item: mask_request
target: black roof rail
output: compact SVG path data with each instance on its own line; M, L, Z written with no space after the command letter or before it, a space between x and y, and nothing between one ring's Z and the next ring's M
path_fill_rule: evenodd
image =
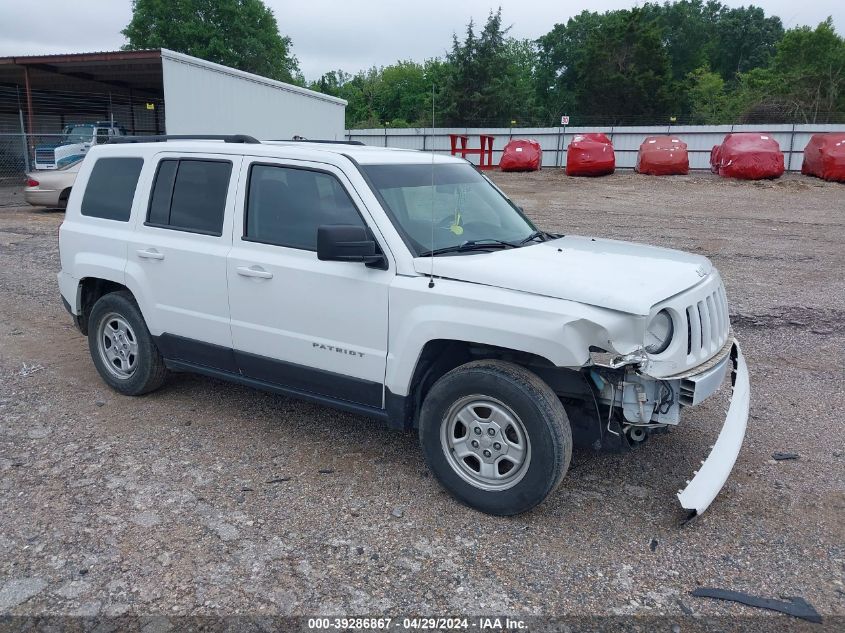
M182 135L160 135L138 136L114 136L109 139L109 143L134 143L163 142L171 140L214 140L232 143L260 144L260 141L251 136L242 134L226 135L218 135L184 134Z
M273 142L307 143L328 144L334 144L347 145L362 146L365 144L361 141L343 140L310 139L298 138L300 139L267 139Z

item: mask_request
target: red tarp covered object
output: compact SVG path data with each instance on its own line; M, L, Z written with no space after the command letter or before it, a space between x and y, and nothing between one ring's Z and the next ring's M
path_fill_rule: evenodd
M710 171L715 174L718 174L719 170L719 165L721 156L721 145L714 145L711 150L710 159Z
M503 151L502 157L499 166L502 171L536 171L540 169L542 161L542 151L540 145L536 140L526 139L513 139L507 143Z
M615 156L613 147L609 138L603 133L577 134L568 146L567 155L566 174L570 176L599 176L613 173L615 169Z
M650 136L645 139L639 149L636 166L636 172L651 175L678 175L689 174L689 162L687 148L687 144L673 136Z
M780 177L784 172L784 156L780 149L778 142L768 134L752 133L733 133L726 136L718 153L718 172L720 176L744 179L764 179Z
M812 136L804 151L802 170L803 174L814 176L827 180L845 182L845 133L820 133Z

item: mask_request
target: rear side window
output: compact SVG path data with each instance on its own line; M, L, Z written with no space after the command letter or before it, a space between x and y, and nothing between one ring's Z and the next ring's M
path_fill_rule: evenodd
M164 159L159 164L150 201L147 220L148 225L217 236L221 236L227 194L232 166L231 162L225 161L190 159Z
M115 157L113 158L100 158L95 162L88 180L81 206L81 215L125 222L129 220L134 195L143 163L143 158Z
M353 202L340 182L331 174L313 170L256 164L251 167L247 195L245 239L275 245L316 251L317 230L320 225L346 225L365 226Z

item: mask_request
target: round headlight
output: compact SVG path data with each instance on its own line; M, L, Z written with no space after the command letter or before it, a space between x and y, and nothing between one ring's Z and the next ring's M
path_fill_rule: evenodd
M668 311L662 309L650 321L646 329L644 345L647 352L653 354L657 354L661 353L667 349L671 342L674 328L672 318Z

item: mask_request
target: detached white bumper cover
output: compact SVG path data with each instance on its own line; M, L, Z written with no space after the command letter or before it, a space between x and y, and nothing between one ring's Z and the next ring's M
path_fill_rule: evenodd
M692 512L693 516L703 513L709 506L724 485L737 459L746 431L750 402L750 387L747 367L738 343L734 340L731 352L733 389L731 401L724 425L709 456L685 489L679 492L678 497L682 507Z

